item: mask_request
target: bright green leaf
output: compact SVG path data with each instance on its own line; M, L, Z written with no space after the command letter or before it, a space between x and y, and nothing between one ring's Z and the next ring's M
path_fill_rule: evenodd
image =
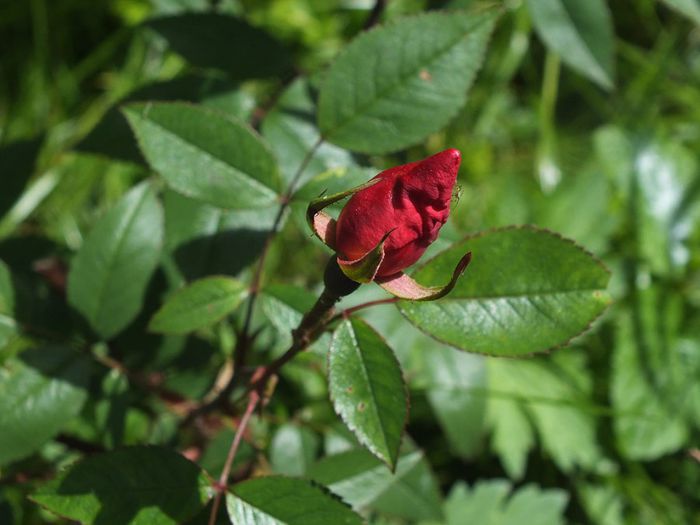
M25 457L34 452L55 435L74 417L80 412L87 398L87 387L90 380L90 361L84 356L75 351L60 347L45 347L23 352L20 356L7 362L0 370L0 465Z
M607 89L612 89L614 85L614 31L611 16L605 0L526 0L535 27L540 37L554 54L560 55L562 60L572 68Z
M309 474L313 479L323 484L347 501L356 509L371 509L388 514L414 520L440 519L442 515L441 508L440 493L435 479L426 460L420 451L406 452L399 458L395 472L391 472L380 461L364 450L357 449L324 458L312 467Z
M367 324L358 317L340 323L334 334L329 355L329 391L335 410L364 446L394 469L398 455L401 439L408 415L408 404L406 388L399 363L391 349L381 337Z
M291 423L287 423L279 427L272 438L269 454L270 462L275 473L291 476L301 476L305 474L309 466L315 460L319 445L319 440L316 434L307 427Z
M12 282L12 277L8 266L0 259L0 315L13 315L14 309L14 288Z
M150 321L149 328L153 332L183 335L214 324L236 309L243 299L246 293L246 287L239 281L230 277L218 276L212 276L194 282L173 294L155 314Z
M697 396L697 391L692 390L693 384L697 382L697 365L689 371L692 379L669 401L668 370L655 370L655 364L667 367L674 356L663 356L660 352L674 352L676 349L666 348L659 340L652 340L650 332L656 327L649 325L654 321L648 317L640 320L642 327L635 326L631 316L622 314L619 319L612 365L612 402L616 412L613 422L618 447L625 456L634 460L652 460L679 449L686 441L689 432L683 420L683 405L690 400L686 397L692 392Z
M161 207L150 184L142 183L131 190L97 222L73 261L68 278L68 302L85 316L96 333L104 339L108 339L117 334L133 320L141 308L147 284L159 261L163 236L163 220Z
M322 487L301 479L272 476L252 479L235 485L227 498L227 507L231 523L237 525L330 525L361 525L364 521L336 496Z
M55 479L38 489L31 497L34 501L58 515L84 524L111 525L175 525L183 523L202 509L211 495L210 482L205 474L195 465L173 450L151 446L142 446L121 449L89 457L74 464Z
M432 13L406 18L360 35L339 56L326 74L320 93L318 118L322 136L333 143L358 152L379 154L399 150L417 143L446 125L466 102L467 92L482 62L487 43L497 15L489 12L480 14L461 12Z
M458 455L464 458L470 458L480 450L486 410L486 369L483 357L459 352L442 345L436 345L425 353L424 372L428 377L427 396L436 418L443 430L452 450Z
M266 144L246 125L223 114L199 107L181 103L147 103L127 105L124 112L139 142L140 148L153 169L158 172L173 189L185 195L224 208L249 209L273 205L276 201L280 184L275 160Z
M530 525L564 525L563 515L568 499L567 493L556 489L543 490L533 485L527 485L513 492L510 498L506 499L511 489L510 483L502 480L479 481L471 489L464 482L459 482L453 487L445 504L446 520L445 525L461 525L469 523L484 525L521 525L526 523Z
M604 309L610 300L605 292L610 275L603 265L574 243L549 232L528 227L497 230L467 238L441 253L416 272L413 277L423 285L443 285L459 259L470 250L473 254L472 263L449 295L435 302L400 301L399 308L411 323L438 340L464 350L499 356L521 356L563 345L587 329L590 324Z

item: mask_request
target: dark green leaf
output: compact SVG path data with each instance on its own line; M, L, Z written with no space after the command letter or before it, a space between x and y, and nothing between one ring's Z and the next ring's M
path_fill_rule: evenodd
M323 138L349 149L365 153L384 153L398 150L417 143L446 125L466 102L466 94L482 62L487 42L496 18L495 13L433 13L407 18L361 35L352 42L335 61L324 78L319 99L319 124Z
M527 0L527 4L537 31L540 37L554 54L560 55L563 62L608 90L614 87L614 32L611 15L604 0Z
M263 248L267 233L271 228L277 211L274 207L255 210L224 210L168 190L163 195L166 234L165 247L172 257L173 269L177 275L173 275L174 283L182 283L215 274L236 276L255 260ZM171 269L166 262L166 271Z
M78 150L102 155L135 163L146 163L135 141L127 120L118 107L128 102L147 101L177 101L198 102L205 106L213 108L243 120L247 120L255 103L251 96L239 88L236 83L216 76L198 73L184 75L165 81L148 84L130 93L107 112L100 121L77 146Z
M196 514L205 505L211 494L210 482L204 473L195 465L176 452L166 448L145 446L127 448L89 457L73 465L55 479L42 487L31 496L33 500L56 514L85 524L108 525L177 525Z
M107 340L117 334L133 320L141 308L147 284L159 260L163 236L163 220L161 207L150 184L142 183L134 188L97 222L73 261L68 278L68 299L71 305L84 315L96 333Z
M347 501L356 509L371 509L411 520L439 519L442 515L439 489L428 464L421 451L406 452L399 458L395 472L391 472L381 462L366 451L358 449L326 457L312 467L308 474L315 480L323 484Z
M362 519L337 497L323 488L301 479L272 476L253 479L235 485L227 498L227 508L232 524L259 525L362 525Z
M235 17L211 13L188 13L180 15L147 20L146 25L164 37L172 49L194 65L199 67L221 69L236 79L258 78L278 75L289 66L289 56L287 51L280 43L264 32Z
M124 111L135 133L142 151L152 168L161 174L172 188L183 194L223 208L249 209L272 205L276 202L279 180L275 160L265 143L246 125L221 114L195 106L179 103L161 103L157 104L134 104L127 106Z
M700 1L696 0L661 0L672 8L683 14L700 26Z
M408 404L407 393L400 366L393 352L382 338L367 324L358 317L341 323L334 333L329 356L329 391L335 410L364 446L393 469L395 468L402 436L408 415Z
M241 282L229 277L213 276L196 281L172 295L151 319L149 329L154 332L174 334L185 334L216 323L237 308L245 296L246 288Z
M408 320L434 338L464 350L499 356L520 356L543 351L564 344L584 331L610 301L605 291L610 276L603 265L574 243L549 232L528 227L497 230L467 238L438 255L412 276L423 285L442 285L460 258L468 251L473 252L473 261L448 297L429 303L401 301L398 306Z
M60 347L46 347L23 352L19 359L13 359L0 369L0 465L25 457L34 452L55 435L75 416L79 413L87 398L87 385L90 379L90 362L87 358L72 350Z
M3 167L0 183L2 187L0 194L0 219L13 206L24 190L30 178L33 174L36 161L43 139L20 141L3 145L0 149L0 162Z

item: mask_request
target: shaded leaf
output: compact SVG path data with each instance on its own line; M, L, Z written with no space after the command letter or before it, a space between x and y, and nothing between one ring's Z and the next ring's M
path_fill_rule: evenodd
M154 332L174 334L185 334L216 323L237 308L246 294L246 287L239 281L229 277L217 276L212 276L194 282L170 296L163 306L155 313L149 324L149 329Z
M109 525L177 525L196 514L204 506L211 495L210 482L199 468L179 454L167 448L148 446L121 449L89 457L74 464L55 479L37 490L31 497L36 502L58 515L86 524Z
M183 103L130 104L123 110L135 133L142 151L152 168L161 174L167 183L175 190L187 196L224 208L248 209L272 205L276 202L279 180L276 164L271 152L262 140L246 125L222 114Z
M320 90L318 120L322 136L329 141L352 150L365 153L387 153L415 144L445 126L465 103L467 91L481 64L488 39L495 22L495 13L432 13L406 18L360 35L339 56L326 74Z
M2 187L0 194L0 219L12 207L25 189L29 180L33 174L37 157L43 140L41 139L14 142L2 145L0 149L0 158L3 168L0 180Z
M261 525L327 525L331 523L341 525L362 525L362 519L337 497L323 488L301 479L272 476L252 479L235 485L227 498L227 508L232 524Z
M308 83L303 79L298 79L289 86L266 116L261 125L261 132L269 142L279 161L280 169L285 181L291 181L307 154L320 138L319 132L315 125L316 119L314 103L309 93ZM318 174L331 169L345 168L354 164L353 158L347 151L327 143L323 143L316 150L299 181L301 183ZM312 195L313 199L319 195Z
M85 316L96 333L104 339L109 339L118 333L134 319L141 308L147 284L159 261L163 236L163 220L161 207L155 196L155 191L149 183L142 183L131 190L95 224L72 263L68 279L68 302Z
M401 439L408 415L407 393L400 366L393 352L379 334L361 319L353 318L341 323L334 333L329 355L329 391L335 410L364 446L394 469L397 460Z
M139 149L126 118L118 107L128 102L147 101L178 101L197 102L207 107L213 108L243 120L247 120L251 113L255 103L251 96L244 91L234 82L211 75L198 73L184 75L165 81L148 84L130 93L107 111L98 123L75 148L80 151L98 154L135 163L147 164Z
M19 358L8 361L0 370L0 465L25 457L34 452L55 435L74 417L80 412L87 398L87 388L91 371L90 362L87 358L72 350L61 347L46 347L23 352Z
M605 0L526 0L535 27L540 37L554 54L560 55L563 62L575 70L607 89L612 89L614 85L614 31L611 16Z
M447 297L432 303L399 301L399 308L409 321L432 337L464 350L500 356L520 356L543 351L563 344L583 332L610 302L606 291L609 275L603 265L574 243L549 232L528 227L497 230L469 237L437 255L413 275L416 280L427 285L441 284L452 271L457 260L468 251L474 252L470 268Z

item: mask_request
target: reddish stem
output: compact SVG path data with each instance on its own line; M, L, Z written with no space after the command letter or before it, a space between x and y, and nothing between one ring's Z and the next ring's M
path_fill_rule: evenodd
M353 307L348 308L339 313L330 320L331 323L341 318L344 318L357 311L374 306L378 305L387 304L393 304L400 299L396 297L372 301L360 304Z
M228 481L233 463L235 459L242 437L253 413L261 398L256 390L250 392L248 405L241 419L237 430L232 442L222 471L218 481L215 486L216 490L215 498L213 503L209 521L209 525L215 525L219 508L221 503L221 500L228 487Z

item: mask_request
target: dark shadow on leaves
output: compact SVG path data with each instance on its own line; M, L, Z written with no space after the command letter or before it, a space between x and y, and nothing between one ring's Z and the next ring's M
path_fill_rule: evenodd
M197 238L182 244L175 249L174 256L178 267L189 282L209 275L228 275L235 276L254 261L262 251L267 233L266 231L247 229L225 230L212 235Z

